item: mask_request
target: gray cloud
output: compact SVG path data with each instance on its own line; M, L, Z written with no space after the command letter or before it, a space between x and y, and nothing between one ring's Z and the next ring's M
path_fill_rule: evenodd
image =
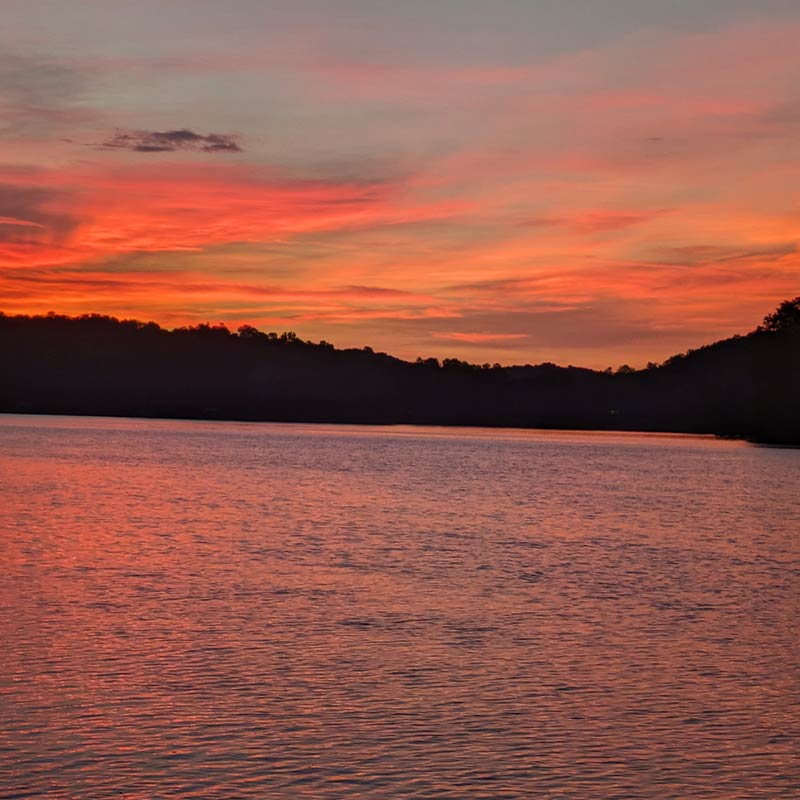
M84 121L93 115L79 103L88 89L88 77L80 71L58 61L34 55L23 55L0 48L0 135L17 137L22 136L35 137L56 135L78 122Z
M9 184L0 184L0 241L6 242L59 241L67 237L79 221L72 216L48 210L48 205L61 197L61 192L30 186L17 186Z
M173 152L180 150L192 150L210 153L225 152L242 152L235 135L211 133L203 135L188 129L177 129L165 131L147 131L143 130L129 131L118 131L100 146L104 149L122 149L140 153Z

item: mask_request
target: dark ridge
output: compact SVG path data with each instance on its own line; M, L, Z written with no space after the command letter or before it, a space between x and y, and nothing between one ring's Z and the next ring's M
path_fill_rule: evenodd
M74 318L63 316L0 316L0 412L244 420L395 424L464 425L705 433L769 443L800 444L800 297L784 302L757 330L681 354L642 370L623 368L614 373L545 364L521 367L479 366L453 359L406 362L369 348L338 350L328 343L305 342L292 333L263 333L248 325L233 333L223 326L202 325L169 331L155 324L91 314Z

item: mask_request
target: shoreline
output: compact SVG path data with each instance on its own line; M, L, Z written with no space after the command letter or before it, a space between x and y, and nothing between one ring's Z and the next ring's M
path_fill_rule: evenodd
M765 439L745 434L740 435L720 434L709 431L673 430L634 428L615 428L516 426L489 423L433 422L401 420L397 421L383 421L344 419L255 418L201 415L191 416L172 416L139 414L135 415L107 413L64 411L34 411L0 410L0 417L18 416L28 418L40 417L123 420L149 420L153 421L279 425L299 425L368 428L415 428L457 430L490 430L516 432L631 435L649 435L661 437L692 437L745 443L753 446L792 449L800 449L800 442Z

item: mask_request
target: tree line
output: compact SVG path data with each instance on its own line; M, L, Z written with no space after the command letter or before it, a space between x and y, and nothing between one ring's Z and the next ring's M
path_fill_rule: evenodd
M224 326L204 324L168 330L155 324L94 314L72 317L54 314L31 316L0 314L0 408L1 412L346 423L473 425L577 429L605 429L707 433L781 443L800 443L800 297L783 302L756 330L677 355L645 369L591 370L548 363L522 366L478 365L452 358L405 361L366 348L340 350L325 342L305 342L293 332L266 333L246 324L233 333Z

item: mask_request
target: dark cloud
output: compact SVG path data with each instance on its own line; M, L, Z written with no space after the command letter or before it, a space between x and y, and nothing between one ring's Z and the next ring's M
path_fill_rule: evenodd
M197 133L189 129L178 129L166 131L118 131L100 146L105 149L123 149L135 152L147 153L160 152L174 152L180 150L192 150L210 153L223 152L242 152L235 135L211 133L205 135Z

